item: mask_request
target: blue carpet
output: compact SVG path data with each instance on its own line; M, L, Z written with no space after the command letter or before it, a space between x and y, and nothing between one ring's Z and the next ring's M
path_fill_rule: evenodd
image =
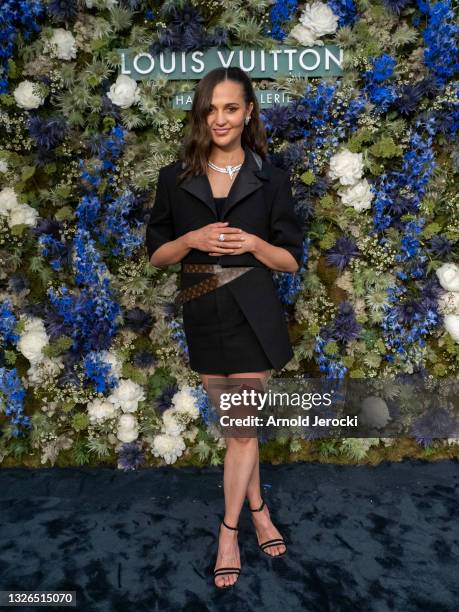
M33 470L10 468L0 470L0 590L76 590L78 610L111 612L255 610L260 611L353 612L420 611L451 612L459 610L459 463L455 461L428 462L407 460L401 463L354 467L306 463L260 466L264 493L274 521L287 541L288 553L281 559L271 560L258 550L248 510L244 507L240 520L239 542L241 549L242 573L234 589L220 590L213 585L212 571L215 561L219 520L223 509L222 468L160 468L127 473L108 468L48 468ZM44 608L23 607L19 610L36 610Z

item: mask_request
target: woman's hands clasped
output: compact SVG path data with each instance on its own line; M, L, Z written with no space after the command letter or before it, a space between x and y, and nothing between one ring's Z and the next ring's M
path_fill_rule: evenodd
M193 248L206 252L210 255L216 256L238 254L252 251L255 247L256 236L243 231L239 228L229 227L227 222L217 222L206 225L199 229L189 232L189 245ZM224 234L224 241L219 241L220 234Z

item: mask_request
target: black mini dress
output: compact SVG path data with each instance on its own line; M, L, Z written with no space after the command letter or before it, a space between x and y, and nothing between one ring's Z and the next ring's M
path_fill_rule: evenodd
M190 366L196 372L206 374L221 374L253 372L274 369L272 365L248 321L228 287L231 282L183 304L183 324L188 347ZM208 277L207 273L182 273L182 287L190 286ZM220 212L225 201L226 197L214 199L219 214L217 219L221 220Z

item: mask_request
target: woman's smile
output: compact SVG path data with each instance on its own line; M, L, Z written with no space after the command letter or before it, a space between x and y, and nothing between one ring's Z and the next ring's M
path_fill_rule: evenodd
M231 128L223 128L225 129L216 128L214 130L217 135L223 135L230 131L228 130Z

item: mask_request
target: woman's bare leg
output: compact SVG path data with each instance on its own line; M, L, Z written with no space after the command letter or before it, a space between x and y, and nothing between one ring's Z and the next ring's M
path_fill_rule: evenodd
M259 508L262 502L261 493L259 462L259 447L257 438L230 438L226 440L236 441L253 440L252 448L250 450L250 460L253 461L252 468L249 476L246 493L250 508ZM256 529L259 544L265 541L281 537L281 535L270 520L269 510L265 504L263 511L251 513ZM266 389L266 383L272 371L268 370L263 372L229 374L227 378L257 378L262 384L263 389ZM275 545L266 548L266 552L271 555L276 556L285 552L285 545ZM235 444L235 454L241 455L240 449ZM238 472L235 472L237 478Z
M218 552L214 569L225 567L240 567L240 556L237 535L238 532L228 529L222 525L220 527ZM227 453L228 455L228 449L225 455L224 472L225 517L224 518L225 522L232 527L236 527L238 522L239 514L235 512L234 501L232 491L227 491L226 482L227 470L231 471L231 464L228 469ZM237 579L237 574L229 574L215 577L215 584L219 587L228 586L234 583ZM200 374L203 386L207 391L209 378L225 378L226 374ZM246 495L244 491L243 497Z

